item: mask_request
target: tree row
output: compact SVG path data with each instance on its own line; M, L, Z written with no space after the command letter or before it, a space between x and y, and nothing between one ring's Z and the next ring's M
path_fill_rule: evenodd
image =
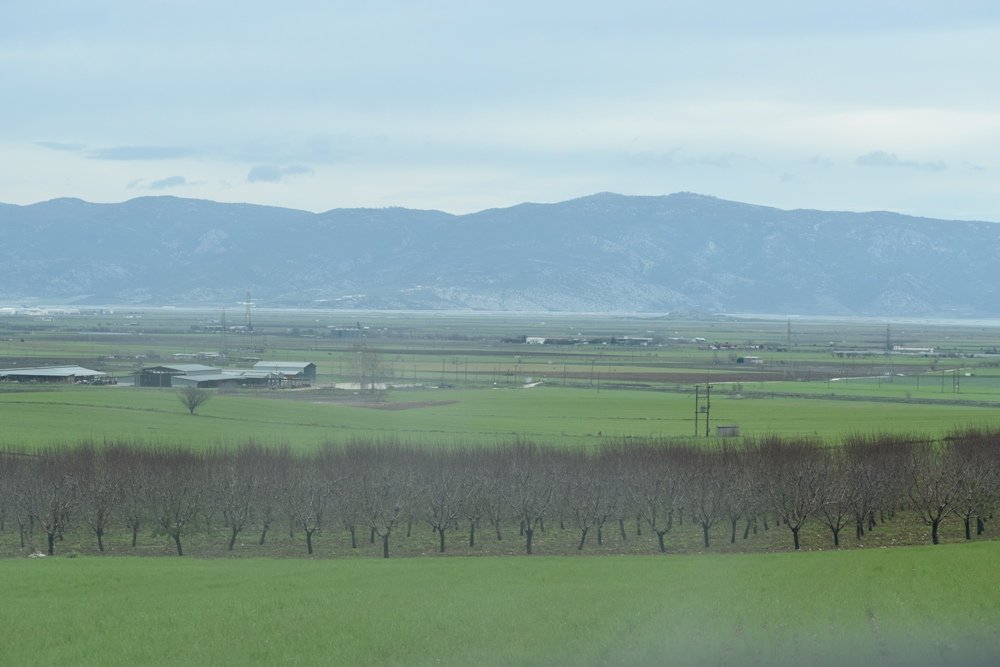
M241 537L263 545L277 526L300 536L307 554L313 554L314 536L321 531L345 531L354 549L361 539L380 540L384 558L400 528L424 522L436 535L438 551L446 551L446 534L459 532L471 547L480 539L521 539L525 554L533 553L535 534L549 522L576 533L576 547L648 531L660 552L667 552L671 530L687 520L701 529L705 549L710 547L713 531L724 525L730 542L778 526L788 531L791 546L799 550L801 530L809 521L823 527L836 547L845 528L858 539L901 512L912 523L929 527L931 541L938 544L942 521L961 520L967 540L982 533L1000 498L1000 431L964 430L935 442L891 434L853 436L833 447L811 439L749 438L708 447L657 440L625 440L607 443L596 453L541 447L520 440L484 448L419 448L392 442L353 442L304 455L253 445L204 453L123 445L53 449L31 454L0 453L0 528L17 530L21 548L35 535L43 535L50 556L68 530L88 531L102 553L110 530L126 531L134 548L146 534L169 540L182 556L187 536L208 526L224 529L230 551Z

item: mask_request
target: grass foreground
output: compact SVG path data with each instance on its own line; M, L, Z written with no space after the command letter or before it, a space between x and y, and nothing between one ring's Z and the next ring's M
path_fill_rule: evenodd
M137 664L518 665L809 664L949 665L994 664L1000 653L1000 591L994 582L1000 563L1000 542L925 547L797 553L647 557L558 557L361 560L99 558L92 557L0 560L4 593L0 600L0 661L4 664L132 665Z

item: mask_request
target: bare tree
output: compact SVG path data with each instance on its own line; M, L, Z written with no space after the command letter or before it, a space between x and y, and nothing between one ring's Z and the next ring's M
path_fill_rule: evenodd
M821 491L825 474L825 464L818 444L812 441L784 442L777 438L767 438L762 445L762 453L765 463L766 479L765 488L770 507L792 532L794 548L800 550L800 531L805 522L817 512L822 501Z
M932 544L939 544L939 529L942 521L952 510L960 494L953 465L954 461L941 448L937 443L921 443L913 448L907 472L909 484L908 495L911 506L925 524L931 526Z
M322 475L312 461L300 460L294 462L282 491L291 525L299 527L304 531L308 555L313 555L313 535L323 527L331 486L330 481Z
M949 466L954 476L956 488L956 497L951 511L963 520L965 539L972 540L972 522L974 518L977 523L977 534L982 532L983 517L989 513L995 496L994 490L997 484L997 456L996 447L990 445L990 436L977 429L970 429L950 435Z
M687 505L691 518L702 528L704 548L710 548L710 532L715 523L723 517L724 501L727 496L726 479L724 472L724 461L718 452L708 451L700 451L690 453L685 466L685 482Z
M374 534L382 539L383 558L389 558L390 536L403 518L409 515L413 501L414 476L411 455L394 443L383 443L377 446L363 445L354 447L348 456L357 456L360 460L360 486L362 510Z
M528 555L533 554L533 542L535 526L543 520L554 499L555 480L550 461L530 443L519 442L512 445L509 482L505 490L505 499L513 517L521 523L525 540L525 550Z
M851 472L846 452L841 449L825 452L827 472L821 480L818 508L818 515L823 524L830 528L835 547L840 545L840 532L853 518L853 508L857 505L854 496L856 488L851 481Z
M205 488L204 479L204 462L202 458L189 452L179 450L171 452L161 452L153 461L153 476L150 491L151 512L160 531L173 539L178 557L183 555L182 539L196 520L203 508Z
M76 459L79 472L80 513L84 521L96 537L99 551L103 553L105 549L104 537L111 523L112 517L117 510L122 497L123 488L114 463L121 452L113 450L97 451L90 447L85 447L78 452Z
M430 454L421 458L420 474L418 486L422 489L421 498L425 519L438 536L440 554L445 552L445 533L448 528L456 523L458 518L462 513L472 491L471 480L464 470L458 467L455 455L451 452Z
M22 478L23 485L20 492L25 500L30 520L43 528L47 538L47 555L54 555L55 540L63 536L67 528L71 515L79 505L79 470L75 469L73 452L55 450L43 452L33 459L26 471L28 475Z
M142 527L151 518L151 492L154 487L156 455L123 447L109 452L105 452L121 490L117 513L124 522L131 535L131 548L137 547L139 533Z
M189 411L189 415L194 415L196 410L213 396L206 390L193 386L186 386L178 391L178 396L181 402Z
M259 447L252 445L247 445L234 452L219 451L210 456L209 461L211 468L209 486L213 493L215 500L222 512L229 531L228 550L232 551L239 535L256 517L262 492L265 488L268 469L269 459Z
M359 388L359 393L378 393L385 381L388 368L379 352L362 343L354 346L351 354L347 359L348 368L358 380Z
M628 459L627 467L631 472L631 482L640 516L657 537L659 552L666 553L665 537L672 529L675 514L679 512L684 499L680 471L680 461L687 454L685 449L678 447L648 447L639 445L624 452Z

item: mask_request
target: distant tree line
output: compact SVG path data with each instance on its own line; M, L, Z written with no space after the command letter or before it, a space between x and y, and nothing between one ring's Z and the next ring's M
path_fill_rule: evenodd
M364 539L380 544L385 558L399 533L421 522L435 532L438 551L445 552L449 530L472 547L480 539L519 540L525 553L532 554L536 532L555 522L564 530L574 530L576 547L582 551L590 539L601 545L611 538L625 541L646 531L660 552L667 552L671 530L686 520L701 529L705 549L710 547L713 527L723 526L731 544L761 530L787 530L791 546L799 550L801 529L810 521L826 530L833 545L839 545L845 529L858 539L901 512L929 528L931 542L939 543L939 529L944 520L962 520L966 539L983 532L1000 498L1000 431L968 429L935 442L894 434L855 435L834 446L810 439L763 437L721 442L711 447L660 440L620 439L591 452L538 446L524 440L477 448L412 446L391 442L355 441L304 455L257 445L203 452L124 445L84 446L46 450L33 454L0 453L0 529L17 531L22 548L31 536L43 534L50 556L67 530L88 531L100 552L110 531L127 531L133 547L148 533L170 540L178 555L183 555L186 537L209 526L224 530L230 551L240 538L264 545L275 528L299 535L306 554L313 554L316 532L344 531L354 549Z

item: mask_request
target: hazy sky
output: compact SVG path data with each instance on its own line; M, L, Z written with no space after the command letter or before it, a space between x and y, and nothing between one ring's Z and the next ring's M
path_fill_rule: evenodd
M189 0L63 1L5 2L0 15L0 157L0 201L21 204L68 196L103 202L157 194L280 205L317 211L340 207L393 205L465 212L529 201L552 202L601 191L648 195L690 191L785 208L884 209L929 216L1000 221L1000 2L951 0L727 1L456 1L278 2Z

